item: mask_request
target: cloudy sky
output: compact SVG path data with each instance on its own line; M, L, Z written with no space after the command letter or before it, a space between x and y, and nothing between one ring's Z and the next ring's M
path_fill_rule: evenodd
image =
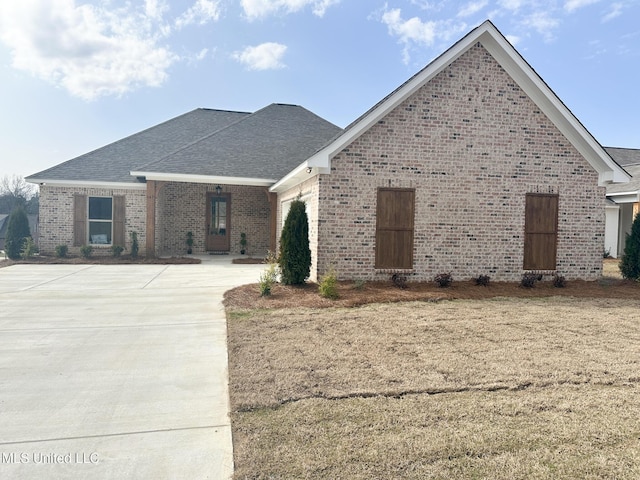
M602 145L640 148L640 22L640 0L473 0L469 1L425 0L22 0L0 2L0 176L7 174L29 175L198 107L252 112L273 102L299 104L343 128L482 21L490 18Z

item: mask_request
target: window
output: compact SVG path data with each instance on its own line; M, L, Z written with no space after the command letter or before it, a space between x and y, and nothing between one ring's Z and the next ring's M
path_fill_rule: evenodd
M524 259L523 266L524 270L556 270L558 215L558 194L536 194L526 194Z
M125 196L103 197L89 197L77 193L74 197L74 230L73 234L74 246L81 246L86 244L99 245L116 245L125 246Z
M379 188L377 193L376 236L375 269L413 269L413 247L415 200L415 189Z
M88 216L89 244L95 244L111 245L112 241L113 201L111 197L88 197Z

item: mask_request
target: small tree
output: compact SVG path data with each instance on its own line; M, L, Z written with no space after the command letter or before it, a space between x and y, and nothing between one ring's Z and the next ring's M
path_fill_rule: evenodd
M294 285L303 284L305 280L309 275L311 263L311 252L309 246L309 232L308 219L305 207L305 203L297 199L292 202L281 234L279 262L282 282L287 285Z
M14 260L19 259L27 237L30 237L30 231L27 216L25 210L21 207L14 209L9 218L6 234L5 245L5 250L8 257Z
M631 233L627 235L625 249L619 265L621 273L624 278L635 280L640 280L640 214L637 214L632 225Z

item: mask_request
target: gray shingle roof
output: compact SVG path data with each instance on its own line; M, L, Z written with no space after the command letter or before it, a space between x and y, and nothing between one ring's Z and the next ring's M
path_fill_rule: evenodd
M300 164L342 130L300 106L279 104L272 104L240 120L158 160L138 167L133 170L148 173L181 174L278 180Z
M611 184L607 186L606 191L607 195L619 193L636 192L640 191L640 149L633 149L613 147L604 147L611 157L629 173L632 177L628 183L616 184Z
M612 147L604 147L609 154L620 166L625 167L633 165L640 165L640 149L635 149Z
M45 180L134 183L138 181L129 173L135 166L147 163L160 158L201 138L247 117L250 113L205 109L196 109L103 147L27 177L28 181Z

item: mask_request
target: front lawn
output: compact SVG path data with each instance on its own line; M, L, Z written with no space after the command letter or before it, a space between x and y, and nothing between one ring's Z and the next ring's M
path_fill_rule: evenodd
M236 479L254 479L491 478L516 479L599 478L640 479L640 294L628 299L606 298L545 297L428 301L366 305L356 308L237 309L227 302L230 384Z

